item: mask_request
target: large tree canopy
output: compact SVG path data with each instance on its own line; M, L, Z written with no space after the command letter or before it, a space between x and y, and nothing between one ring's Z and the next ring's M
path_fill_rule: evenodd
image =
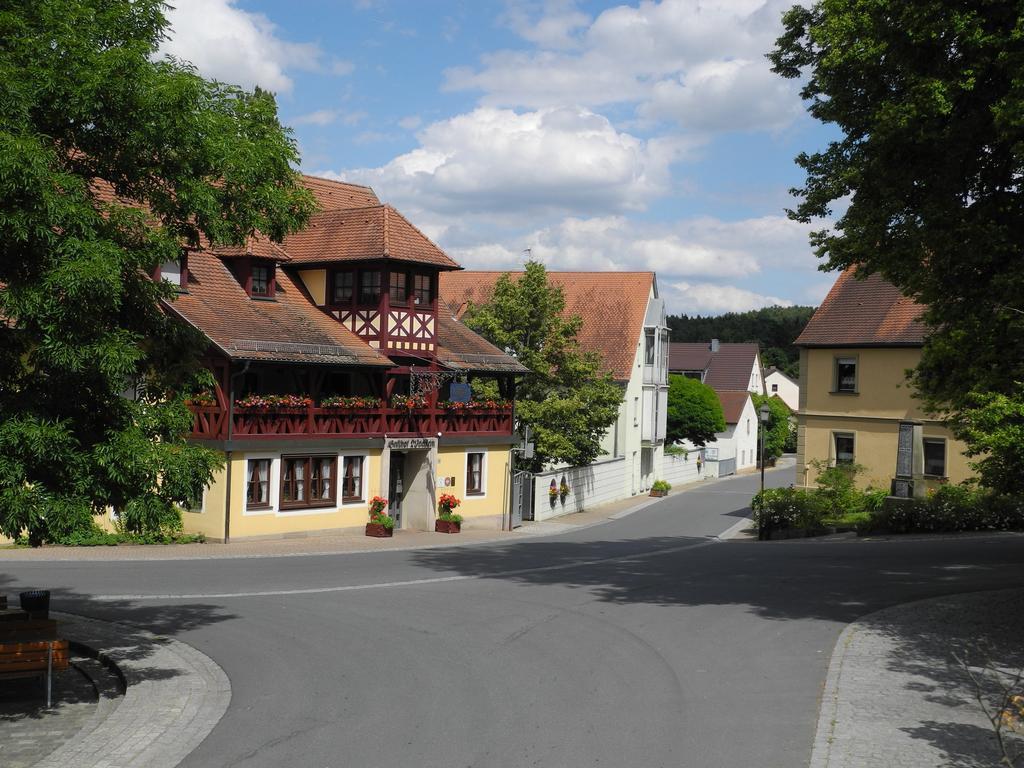
M678 375L669 375L669 382L667 417L667 440L671 442L687 440L697 446L702 446L715 440L715 434L726 430L726 424L721 403L714 390L697 379Z
M160 300L173 300L173 291L147 278L158 264L179 259L182 246L209 241L239 243L256 230L278 239L307 220L314 201L296 184L294 141L278 122L274 97L202 79L187 63L154 59L167 25L161 0L34 0L30 2L0 2L0 482L0 531L13 536L27 531L34 543L91 522L91 515L113 506L135 528L157 523L198 492L219 462L213 453L183 442L192 422L182 398L196 378L202 339L161 310ZM110 203L104 188L132 204Z
M973 449L984 449L965 425L979 423L969 414L987 392L1020 397L1016 382L1024 381L1024 194L1024 16L1017 0L974 0L953 4L939 0L822 0L808 8L796 6L784 15L785 32L770 55L775 71L788 78L806 77L802 93L814 118L837 127L842 135L821 152L800 155L797 160L807 173L799 204L791 216L803 222L829 216L837 203L845 207L831 231L817 232L812 239L828 270L856 265L864 272L878 272L928 308L925 318L932 331L913 380L931 410L946 413Z
M548 283L546 271L542 263L528 262L523 276L514 281L507 273L497 280L491 302L471 306L464 317L466 324L500 348L508 350L532 372L523 377L516 394L516 413L520 427L529 427L536 446L535 458L525 463L537 472L547 464L559 462L577 466L592 463L601 453L601 439L615 421L623 395L622 390L603 369L597 353L581 351L576 337L582 322L578 316L564 317L565 301L561 289Z

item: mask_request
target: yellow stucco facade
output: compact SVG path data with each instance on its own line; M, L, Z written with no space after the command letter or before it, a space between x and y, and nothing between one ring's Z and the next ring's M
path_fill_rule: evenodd
M206 491L200 509L184 512L185 531L203 534L213 541L273 538L360 529L367 523L369 500L375 496L389 497L391 452L385 447L328 449L312 444L279 449L233 451ZM463 501L457 510L464 518L464 527L499 529L509 508L508 469L510 450L508 445L442 445L430 449L403 453L406 471L401 493L403 503L400 528L432 530L437 498L441 493L451 493ZM339 469L345 456L363 456L362 486L359 500L323 507L295 509L282 508L280 497L282 457L300 455L337 456ZM270 505L252 508L247 502L247 479L251 460L269 460ZM481 493L467 494L466 487L469 457L471 453L483 454L483 480Z
M850 348L802 348L801 353L800 404L798 415L798 443L796 485L802 486L814 485L817 473L811 462L819 460L831 465L837 461L837 435L844 451L852 445L853 461L865 469L858 477L859 486L889 489L897 472L899 437L901 423L912 436L912 475L915 495L921 495L942 482L961 482L973 475L963 454L964 447L941 422L925 414L906 380L905 372L915 367L920 358L921 348L906 346L881 346ZM925 474L924 447L927 442L932 459L944 448L943 474ZM837 361L853 362L855 369L852 391L839 391L849 388L849 380L843 388L838 384ZM928 468L936 470L933 462Z

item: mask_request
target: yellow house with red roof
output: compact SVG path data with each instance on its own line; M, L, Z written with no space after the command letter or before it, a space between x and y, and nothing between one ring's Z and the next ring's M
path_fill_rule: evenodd
M889 490L896 495L922 495L942 482L960 482L972 476L962 445L940 419L923 412L904 374L918 364L927 329L920 320L921 307L877 274L858 280L852 268L844 271L795 343L801 348L796 483L800 486L814 485L817 474L814 464L855 463L865 468L857 483Z
M196 508L185 515L185 528L218 540L305 534L364 526L372 497L386 497L397 528L433 530L438 495L449 492L463 500L459 510L468 526L502 527L509 509L509 456L514 437L513 414L514 378L526 368L451 317L438 300L439 275L462 268L391 206L381 204L370 188L304 176L322 208L304 229L277 245L257 235L240 247L209 247L189 250L180 263L166 263L153 277L173 282L179 290L165 310L201 331L210 343L205 360L216 381L212 391L192 400L195 423L191 438L224 453L225 465ZM466 383L477 376L497 380L503 401L476 403L466 397Z

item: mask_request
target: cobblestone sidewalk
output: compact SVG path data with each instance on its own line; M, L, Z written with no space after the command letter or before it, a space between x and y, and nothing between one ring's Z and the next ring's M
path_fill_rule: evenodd
M976 673L987 664L1015 673L1024 663L1024 590L1016 589L945 597L896 606L867 616L845 628L834 650L825 687L810 768L995 768L1001 759L993 732L975 697L976 688L953 654L965 659ZM982 693L991 700L992 689Z
M134 627L58 613L50 614L60 622L60 635L99 652L103 661L116 667L126 684L124 696L90 695L73 676L82 677L74 669L62 674L57 692L59 705L50 712L38 712L32 701L10 702L6 710L0 702L0 745L11 745L0 750L0 760L5 768L167 768L175 766L203 740L222 717L231 699L230 685L225 674L211 659L190 646Z

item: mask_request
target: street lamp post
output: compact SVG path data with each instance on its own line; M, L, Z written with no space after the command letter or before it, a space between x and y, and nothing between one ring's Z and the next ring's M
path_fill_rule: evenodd
M761 478L760 487L761 493L763 494L765 483L765 434L767 423L771 414L768 404L762 404L759 409L760 457ZM758 518L758 536L759 540L764 540L766 533L764 521L763 506Z

